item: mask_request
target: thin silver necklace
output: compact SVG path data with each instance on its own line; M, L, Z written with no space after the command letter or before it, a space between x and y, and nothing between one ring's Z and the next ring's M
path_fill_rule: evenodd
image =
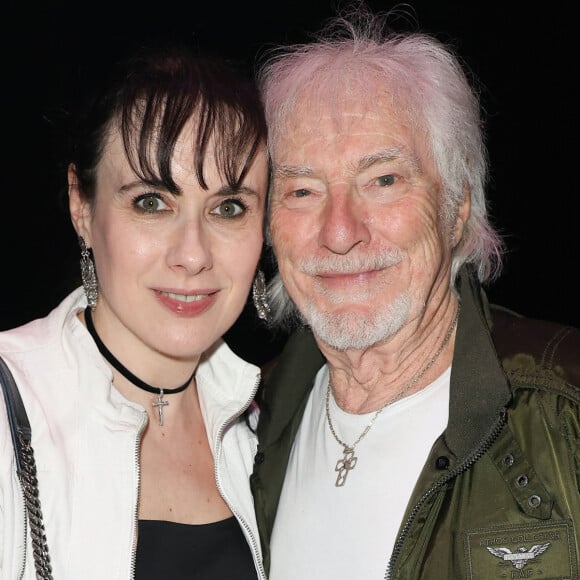
M340 487L344 486L349 472L353 470L356 465L358 458L354 453L355 448L368 433L378 417L386 407L401 399L408 391L414 387L417 383L434 364L448 343L452 335L458 320L460 308L459 303L457 311L440 346L433 356L422 370L417 373L405 387L396 395L381 406L374 414L370 421L362 432L354 442L350 445L341 440L338 436L332 423L329 404L331 389L331 385L329 381L326 393L325 403L326 417L330 431L334 438L343 448L343 457L338 460L335 467L337 474L335 486Z

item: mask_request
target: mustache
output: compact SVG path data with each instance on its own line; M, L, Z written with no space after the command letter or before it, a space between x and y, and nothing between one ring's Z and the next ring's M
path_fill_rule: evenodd
M397 249L390 249L369 254L354 255L352 256L335 255L324 257L317 257L315 256L302 258L298 263L299 269L303 272L310 275L318 275L331 272L334 273L346 274L376 270L387 268L395 265L401 262L405 258L405 253Z

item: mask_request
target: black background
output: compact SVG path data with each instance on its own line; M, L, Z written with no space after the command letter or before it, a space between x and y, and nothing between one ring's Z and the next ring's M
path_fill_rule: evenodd
M129 45L167 36L183 38L209 52L239 59L251 67L258 52L271 43L303 41L335 10L335 2L318 0L221 2L190 2L52 2L40 7L11 1L2 8L2 159L2 210L0 222L0 250L3 264L0 282L0 330L46 314L77 283L78 249L72 226L59 198L66 176L58 166L52 124L55 111L74 101L82 84L106 71L108 63ZM410 3L417 25L396 23L401 28L419 27L454 45L481 84L480 91L486 117L487 144L490 152L491 182L488 187L492 220L506 239L508 250L503 278L488 289L492 299L527 315L580 326L578 212L579 126L577 77L579 70L578 35L572 10L557 2L532 4L418 0ZM236 351L259 363L277 351L283 338L266 335L249 305L229 336ZM370 1L372 8L383 11L392 8L395 3Z

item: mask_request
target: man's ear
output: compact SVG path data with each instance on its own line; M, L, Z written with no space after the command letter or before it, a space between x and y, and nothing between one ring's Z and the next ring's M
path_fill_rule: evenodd
M453 230L452 243L453 247L456 247L459 243L463 236L466 223L470 215L471 205L471 192L469 187L464 187L464 199L458 206L457 216Z
M73 163L69 163L67 173L68 185L69 209L71 220L74 228L78 236L82 236L85 240L87 247L91 247L90 225L91 221L90 209L90 205L81 194L80 188L77 176L76 167Z

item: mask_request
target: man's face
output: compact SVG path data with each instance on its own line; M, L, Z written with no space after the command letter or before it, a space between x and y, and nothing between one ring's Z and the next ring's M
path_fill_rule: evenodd
M372 108L362 106L353 98L337 110L317 110L300 105L289 122L287 131L280 131L274 143L274 186L271 202L270 226L273 246L286 290L319 339L338 349L364 349L389 337L410 320L421 315L433 292L448 291L452 225L445 227L441 218L440 181L427 151L427 143L400 118L393 115L387 96L377 96Z

